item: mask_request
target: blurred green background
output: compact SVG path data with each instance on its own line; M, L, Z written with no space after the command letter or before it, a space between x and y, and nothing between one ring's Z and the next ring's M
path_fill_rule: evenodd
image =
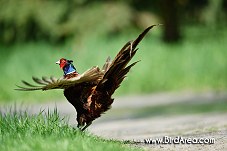
M114 57L123 45L128 41L134 39L147 27L153 24L163 23L164 26L155 27L143 41L139 45L140 49L133 60L142 60L131 71L126 79L115 95L119 95L149 93L168 91L222 91L227 90L227 1L223 0L154 0L150 1L142 0L67 0L63 1L57 0L0 0L0 68L1 72L0 85L0 102L25 101L29 102L34 101L38 102L43 101L60 100L64 99L61 89L47 92L22 92L14 91L15 84L20 84L21 79L31 82L31 76L50 76L61 77L63 73L55 63L58 60L63 57L73 60L77 70L81 73L92 66L97 65L101 67L108 56Z

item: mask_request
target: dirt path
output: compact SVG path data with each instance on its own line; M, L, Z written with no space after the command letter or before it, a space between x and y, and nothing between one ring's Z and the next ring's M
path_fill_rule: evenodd
M129 140L133 142L133 146L141 147L147 150L223 150L227 150L227 112L219 113L207 113L187 115L167 115L151 117L147 117L133 118L124 113L131 112L135 112L139 109L149 106L166 105L176 103L185 103L199 100L209 102L223 99L227 100L227 93L221 93L210 92L200 93L192 93L187 92L183 93L162 93L153 95L125 97L117 98L113 105L112 109L100 118L95 121L87 130L94 134L108 139ZM66 101L59 101L55 103L23 105L20 108L20 110L27 110L31 113L37 113L43 109L47 110L48 109L52 110L57 107L62 116L69 116L69 123L76 126L76 119L75 121L76 114L73 107ZM183 144L172 145L162 144L145 144L143 140L149 138L154 139L159 138L163 138L165 135L174 138L178 136L186 138L215 138L215 144L206 145L202 144L193 145ZM0 107L2 113L6 111L7 106Z
M143 147L143 148L155 150L165 149L170 150L227 150L227 113L223 114L208 114L173 116L158 117L152 118L131 119L119 120L110 122L96 123L90 128L90 131L95 134L106 138L112 138L120 140L131 140L137 142L135 146ZM164 136L168 136L174 138L180 136L186 138L215 138L215 144L207 145L189 145L185 144L179 145L171 145L165 144L161 145L157 144L145 144L143 139L150 139L163 138Z

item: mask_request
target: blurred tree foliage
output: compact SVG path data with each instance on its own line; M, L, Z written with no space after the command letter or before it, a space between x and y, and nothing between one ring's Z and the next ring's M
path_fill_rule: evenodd
M99 32L102 34L102 32L107 32L113 29L121 28L126 26L130 23L131 13L130 14L131 9L123 3L117 2L113 3L109 2L102 3L83 0L64 0L66 1L55 0L0 0L0 31L1 35L0 39L1 43L8 43L21 42L31 40L38 40L40 39L52 42L56 42L63 41L67 38L77 35L81 36L80 35L90 31L88 30Z
M98 33L100 34L118 32L127 27L135 26L143 28L151 24L158 23L165 23L164 38L166 41L171 40L175 41L181 38L180 26L185 22L204 22L208 24L214 24L221 20L226 19L227 13L226 9L227 7L226 1L222 0L175 0L171 1L165 0L154 0L150 1L144 0L67 0L63 1L57 0L0 0L0 43L7 44L11 44L17 42L24 42L34 40L41 40L54 43L59 42L63 42L70 38L81 37L86 34Z

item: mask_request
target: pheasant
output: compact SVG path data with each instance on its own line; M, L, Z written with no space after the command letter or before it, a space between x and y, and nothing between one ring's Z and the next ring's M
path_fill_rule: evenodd
M77 112L77 116L78 128L83 131L97 118L103 113L110 109L112 104L114 100L111 96L120 85L126 76L129 71L138 61L135 62L127 66L129 62L137 52L138 48L136 48L139 43L144 37L148 32L148 31L156 25L152 25L144 30L134 41L130 41L126 43L113 60L111 61L110 57L108 57L101 70L99 67L95 66L89 69L83 73L79 74L73 64L73 61L62 58L55 64L59 64L64 73L63 77L58 79L53 77L48 78L43 76L41 79L32 76L33 81L39 85L34 85L22 80L23 86L16 86L19 87L15 90L28 91L39 90L64 89L64 95L69 102L74 106Z

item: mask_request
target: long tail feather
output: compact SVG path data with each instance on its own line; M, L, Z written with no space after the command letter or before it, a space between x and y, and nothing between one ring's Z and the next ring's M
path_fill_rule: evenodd
M109 66L108 70L106 71L104 76L102 80L99 83L96 89L99 91L104 91L108 92L109 95L112 95L114 92L120 85L123 80L126 76L127 72L128 73L132 66L133 66L138 62L135 62L128 66L127 65L136 53L138 49L136 49L136 48L139 43L149 31L152 28L158 25L152 25L143 31L134 41L130 41L126 43L118 53L112 62Z

